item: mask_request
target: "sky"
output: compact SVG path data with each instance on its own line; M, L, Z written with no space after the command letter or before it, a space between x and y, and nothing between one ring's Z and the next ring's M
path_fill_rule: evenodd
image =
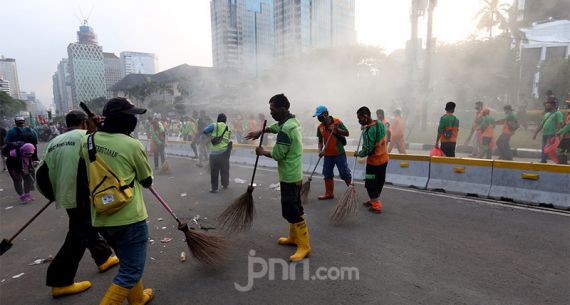
M210 0L165 0L161 1L141 0L8 0L3 1L0 12L0 28L4 29L0 41L0 54L10 58L16 58L21 90L34 91L45 106L50 105L53 100L51 79L59 61L67 56L67 45L76 41L76 31L84 18L88 18L89 25L93 27L105 52L112 52L118 55L123 51L133 51L157 53L160 71L185 63L192 65L212 66L210 16ZM410 35L409 9L411 0L356 0L356 27L358 43L383 47L388 52L404 47ZM482 0L439 0L434 17L434 34L439 41L456 42L465 39L475 31L475 15L482 5ZM425 26L421 26L419 35L425 35ZM426 18L422 18L419 24L425 24Z

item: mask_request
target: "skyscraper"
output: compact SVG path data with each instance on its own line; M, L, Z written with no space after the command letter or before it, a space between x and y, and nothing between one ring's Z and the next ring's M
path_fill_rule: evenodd
M105 74L105 81L107 93L106 97L111 97L112 93L109 89L120 80L122 79L124 71L121 59L113 53L109 53L105 52L103 54L104 58Z
M97 98L106 96L105 69L102 47L98 45L96 35L91 27L85 22L77 33L78 38L78 42L69 44L67 49L71 82L72 102L75 107L80 102L85 102Z
M8 82L10 94L13 98L20 99L20 88L16 64L16 60L12 58L4 58L4 56L0 56L0 78L1 78Z
M310 49L311 45L311 0L275 0L274 7L275 29L275 56L287 58L296 56Z
M153 74L158 73L158 56L152 53L134 52L130 51L120 52L120 57L122 68L122 76L135 73L138 74Z
M274 55L274 25L273 0L211 0L212 45L214 66L223 69L232 69L254 74L270 66Z
M312 0L311 7L311 45L315 48L328 48L336 46L353 44L356 42L355 25L355 0Z
M10 88L9 81L5 80L0 76L0 91L7 93L9 96L10 94Z

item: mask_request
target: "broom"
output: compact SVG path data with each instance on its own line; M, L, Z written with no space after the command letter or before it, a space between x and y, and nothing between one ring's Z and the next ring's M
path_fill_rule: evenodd
M43 212L46 208L54 202L55 201L50 201L44 206L21 228L9 239L3 239L0 244L0 256L4 254L7 251L13 246L12 241L23 231Z
M319 156L319 158L311 174L307 180L307 181L303 183L300 192L301 201L304 205L308 202L308 198L310 191L312 178L315 173L318 166L323 156ZM325 151L326 147L327 147L333 135L334 130L334 126L333 124L333 129L321 151L321 152Z
M253 184L260 155L257 155L250 184L244 194L234 200L234 202L226 208L218 218L221 227L229 233L240 232L251 229L255 212L252 193L254 189ZM263 127L259 144L259 147L262 147L263 138L265 133L266 124L267 120L264 120Z
M355 187L353 177L351 184L350 184L341 198L338 202L330 217L331 221L336 224L339 224L346 220L350 215L354 214L357 210L357 206L358 196ZM354 162L352 173L354 175L356 167L358 157L356 155ZM357 147L356 151L358 152L362 139L363 133L362 131Z
M178 223L178 229L184 233L186 238L185 240L193 256L201 263L209 265L214 265L224 260L227 247L227 242L223 237L206 234L189 228L187 223L181 221L176 215L170 206L165 201L155 189L152 186L148 188L156 198Z

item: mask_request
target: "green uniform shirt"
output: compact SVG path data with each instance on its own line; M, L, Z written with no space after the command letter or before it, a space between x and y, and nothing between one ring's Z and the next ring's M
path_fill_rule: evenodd
M116 133L108 133L99 131L95 133L94 140L98 156L107 163L107 164L119 178L121 178L128 184L134 181L132 200L121 209L112 215L101 215L96 213L94 207L91 208L93 226L100 227L118 226L132 224L144 220L148 217L142 194L142 188L139 182L152 176L152 171L150 166L147 161L147 157L143 145L137 140L127 135ZM81 154L84 159L89 162L87 146L87 136L82 139Z
M547 136L551 136L556 134L556 124L558 123L562 124L563 122L563 116L561 112L557 111L553 113L548 112L544 116L541 124L543 124L543 135Z
M567 135L565 136L570 136L570 120L566 125L561 128L559 132L561 136Z
M453 114L447 113L441 117L438 127L438 133L440 137L440 141L443 143L450 142L456 143L457 141L459 126L459 120ZM451 136L447 139L444 134L447 131L449 131Z
M215 145L210 141L208 145L211 154L220 154L227 151L231 136L231 132L228 127L227 131L226 129L228 126L223 122L217 122L215 123L211 123L204 131L205 134L209 134L213 138L218 137L223 135L222 140L219 144Z
M49 170L49 179L53 189L57 208L71 209L77 207L76 198L77 181L78 163L80 159L80 152L81 142L87 131L76 129L64 133L51 140L46 146L42 163L46 164Z
M378 121L377 124L374 124L368 128L364 130L362 137L362 145L361 149L358 153L359 157L366 157L374 154L376 150L377 143L381 141L386 135L386 127L382 122Z
M268 127L271 133L276 133L277 137L276 142L271 153L272 158L278 162L278 170L280 181L287 183L293 183L301 181L303 177L302 168L302 158L303 152L301 130L301 123L293 116L282 123L275 123Z

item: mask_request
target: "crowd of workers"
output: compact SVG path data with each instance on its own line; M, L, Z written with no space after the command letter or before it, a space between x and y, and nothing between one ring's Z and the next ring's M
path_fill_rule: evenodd
M2 155L7 158L6 166L22 202L34 201L31 193L35 187L48 199L67 212L69 220L69 231L61 248L48 269L46 282L55 297L79 293L91 287L90 281L75 282L74 278L80 261L87 248L101 273L116 265L120 266L118 272L100 304L121 304L125 299L131 304L145 304L153 298L153 289L144 289L142 282L148 240L147 213L141 190L153 184L153 174L144 145L132 136L137 126L137 116L145 113L146 109L138 108L125 98L112 98L105 105L101 116L88 117L83 111L73 110L66 115L66 130L48 143L40 160L37 153L38 135L34 129L25 126L25 117L15 118L15 126L2 134ZM300 121L290 111L291 104L285 95L279 93L269 100L270 115L277 122L264 128L265 115L250 116L246 125L239 114L230 124L225 113L219 113L214 123L204 111L194 113L177 124L178 137L190 142L198 166L209 163L212 194L229 187L230 157L234 139L239 143L251 143L266 133L275 134L272 151L260 146L255 149L256 155L271 158L277 162L280 184L282 217L289 223L289 235L278 239L280 245L294 245L298 248L289 260L299 262L311 253L308 224L301 202L303 144ZM374 113L367 107L361 107L356 111L354 120L360 127L359 146L352 157L366 158L365 186L369 199L363 204L373 213L382 213L381 195L385 180L390 151L395 147L404 155L406 150L404 138L405 124L401 110L395 109L391 123L381 108ZM324 158L322 173L326 192L317 199L328 200L334 198L334 166L348 187L353 183L345 149L349 132L343 121L325 106L319 105L312 116L317 119L316 135L318 140L319 157ZM504 106L505 117L496 121L481 101L475 104L476 114L466 142L472 141L474 157L491 158L491 152L496 144L501 159L513 160L509 140L520 126L511 106ZM563 117L555 98L550 97L544 104L545 114L534 135L542 134L542 163L552 156L546 147L556 144L558 162L566 164L569 147L570 115ZM172 122L162 118L160 114L153 114L138 127L146 133L156 170L165 162L165 151ZM444 156L454 157L459 131L459 119L454 115L456 103L448 102L438 125L435 147L440 148ZM95 202L101 198L103 205L116 203L116 198L97 195L101 184L114 182L99 180L101 170L111 172L121 187L116 187L117 198L126 198L110 213ZM500 136L495 142L495 126L503 124Z

